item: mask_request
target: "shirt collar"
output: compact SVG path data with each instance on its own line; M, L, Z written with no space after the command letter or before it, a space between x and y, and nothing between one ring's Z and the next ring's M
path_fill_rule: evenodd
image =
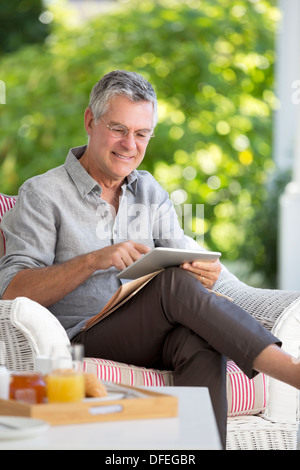
M86 145L78 147L71 148L67 156L65 163L66 170L81 194L83 198L89 193L95 189L98 189L100 195L102 191L101 187L89 174L80 163L79 160L84 153L87 147ZM125 184L132 192L134 194L136 194L138 173L135 169L132 173L127 176Z
M125 185L126 184L128 188L129 189L130 189L134 195L136 195L138 176L138 172L139 171L135 170L127 176Z

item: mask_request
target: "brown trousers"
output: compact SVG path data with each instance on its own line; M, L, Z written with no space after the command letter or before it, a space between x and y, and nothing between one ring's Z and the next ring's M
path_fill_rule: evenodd
M257 374L252 368L254 359L265 347L273 343L281 344L274 336L260 325L253 317L229 300L207 291L193 275L181 268L170 268L163 271L152 280L137 294L117 310L91 328L78 334L72 342L84 344L86 356L104 358L139 366L170 370L174 371L174 386L203 386L208 387L223 447L226 445L227 404L226 389L226 358L233 359L249 378L253 377Z

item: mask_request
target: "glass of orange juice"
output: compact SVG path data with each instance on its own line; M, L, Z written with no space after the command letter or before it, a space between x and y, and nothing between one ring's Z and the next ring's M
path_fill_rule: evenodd
M47 397L49 403L70 402L80 402L84 397L85 393L85 389L84 378L83 373L75 371L71 369L59 369L51 372L47 377Z
M69 358L63 357L56 357L53 362L53 369L47 377L47 397L49 403L70 402L79 402L85 397L85 383L82 369L83 353L83 345L71 345L69 349L70 356Z

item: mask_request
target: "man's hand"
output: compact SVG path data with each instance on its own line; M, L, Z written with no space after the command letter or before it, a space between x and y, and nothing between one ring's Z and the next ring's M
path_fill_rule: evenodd
M127 241L117 244L108 246L102 249L97 252L98 256L97 255L99 266L98 264L98 269L107 269L114 265L120 271L124 269L141 257L142 255L147 253L151 249L145 245L131 241Z
M181 267L193 273L203 285L205 287L211 290L215 283L218 279L221 271L221 264L219 260L214 261L216 262L201 261L197 261L190 263L184 263Z

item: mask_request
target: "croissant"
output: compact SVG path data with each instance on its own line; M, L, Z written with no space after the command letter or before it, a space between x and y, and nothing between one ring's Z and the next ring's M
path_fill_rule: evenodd
M84 374L85 382L85 393L86 397L102 397L107 395L107 391L104 385L100 382L96 376L96 375L90 373L86 373Z

